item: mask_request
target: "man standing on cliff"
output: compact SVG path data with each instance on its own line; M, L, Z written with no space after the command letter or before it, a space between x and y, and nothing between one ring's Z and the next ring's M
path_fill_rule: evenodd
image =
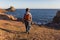
M30 34L29 33L29 31L31 26L32 20L32 16L30 12L30 9L28 8L26 8L26 13L24 15L24 20L26 29L26 33Z

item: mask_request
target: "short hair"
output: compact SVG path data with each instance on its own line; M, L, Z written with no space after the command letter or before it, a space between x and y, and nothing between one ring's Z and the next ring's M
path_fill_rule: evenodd
M31 9L27 8L26 7L26 12Z

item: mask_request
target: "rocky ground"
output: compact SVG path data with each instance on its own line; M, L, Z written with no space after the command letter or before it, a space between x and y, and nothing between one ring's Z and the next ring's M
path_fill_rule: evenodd
M32 25L30 30L30 34L25 33L25 28L24 23L16 21L4 20L0 20L0 40L60 40L60 30L54 29L49 28L44 26Z
M29 34L25 33L25 31L26 29L25 29L24 23L23 23L19 21L20 19L18 19L14 17L12 15L5 14L5 11L0 9L0 40L60 40L60 23L59 23L59 20L60 20L60 15L59 14L60 14L60 11L58 12L58 15L55 16L53 20L53 23L49 23L45 25L36 25L36 24L34 24L31 26L30 33ZM59 19L59 20L56 20L56 18ZM57 16L59 16L58 18L57 18ZM59 24L57 24L58 22ZM56 17L56 18L55 17Z

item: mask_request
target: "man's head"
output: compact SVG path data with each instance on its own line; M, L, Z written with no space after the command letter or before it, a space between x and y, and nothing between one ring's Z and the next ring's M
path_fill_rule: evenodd
M26 12L30 12L30 9L28 8L26 8Z

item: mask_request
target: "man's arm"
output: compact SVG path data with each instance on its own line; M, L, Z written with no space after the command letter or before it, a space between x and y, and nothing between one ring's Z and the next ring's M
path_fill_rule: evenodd
M24 13L23 20L25 20L25 15Z
M31 23L32 21L32 14L31 16Z
M25 15L24 13L23 20L23 24L25 19Z
M32 16L30 12L30 20L32 23Z

